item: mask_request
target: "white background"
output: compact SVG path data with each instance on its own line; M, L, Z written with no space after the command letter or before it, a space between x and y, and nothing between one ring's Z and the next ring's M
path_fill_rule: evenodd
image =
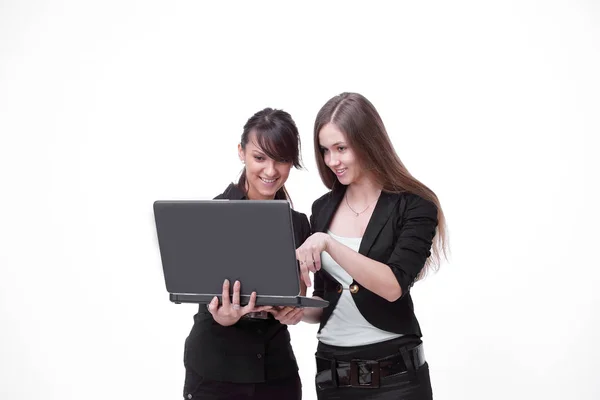
M288 185L297 210L309 214L312 201L325 192L314 163L311 129L317 110L332 96L346 90L365 94L380 111L398 152L410 171L437 192L448 218L452 255L441 271L412 288L421 325L436 399L600 399L598 259L598 147L600 99L600 4L595 1L464 1L378 2L298 2L102 1L2 1L0 7L0 399L180 399L183 381L182 348L197 307L170 303L164 285L152 213L153 200L212 198L242 170L235 150L246 118L267 105L291 112L301 131L306 171L292 171ZM290 328L304 386L304 399L314 399L315 324Z

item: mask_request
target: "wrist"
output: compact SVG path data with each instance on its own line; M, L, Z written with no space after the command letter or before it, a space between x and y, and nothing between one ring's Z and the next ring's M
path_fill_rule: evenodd
M324 247L325 247L323 251L328 252L330 252L329 251L333 245L333 240L331 236L327 234L323 233L324 237L325 235L324 243Z

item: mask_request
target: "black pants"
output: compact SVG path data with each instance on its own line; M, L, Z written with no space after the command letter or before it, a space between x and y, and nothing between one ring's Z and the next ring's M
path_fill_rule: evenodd
M411 369L408 371L393 375L382 377L378 388L353 387L321 387L316 383L317 396L319 400L353 400L357 399L366 400L433 400L428 364L424 363L418 370ZM402 349L409 349L419 345L421 340L417 338L402 337L389 341L366 346L352 347L346 347L328 346L320 342L317 351L317 356L329 359L335 359L339 361L350 361L354 359L367 360L378 360L397 353Z
M184 387L184 400L269 400L273 399L292 400L301 400L302 396L302 389L300 377L297 374L289 378L272 380L262 383L235 383L207 380L199 376L193 371L188 368L186 371L186 375Z

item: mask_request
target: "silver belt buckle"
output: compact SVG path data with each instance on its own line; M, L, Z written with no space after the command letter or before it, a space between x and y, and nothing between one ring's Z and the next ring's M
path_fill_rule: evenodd
M252 312L244 315L243 318L252 319L268 319L268 312L266 311L262 311L258 312Z

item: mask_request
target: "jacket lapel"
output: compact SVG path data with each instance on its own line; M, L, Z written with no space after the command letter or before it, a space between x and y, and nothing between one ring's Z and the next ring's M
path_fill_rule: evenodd
M313 228L315 232L325 232L328 228L335 213L346 191L346 187L342 186L341 188L332 191L329 197L321 210L314 220L316 226Z
M391 193L381 192L380 196L378 200L372 215L369 221L359 248L359 253L366 256L371 248L380 232L390 217L390 216L397 204L399 197L396 195Z

